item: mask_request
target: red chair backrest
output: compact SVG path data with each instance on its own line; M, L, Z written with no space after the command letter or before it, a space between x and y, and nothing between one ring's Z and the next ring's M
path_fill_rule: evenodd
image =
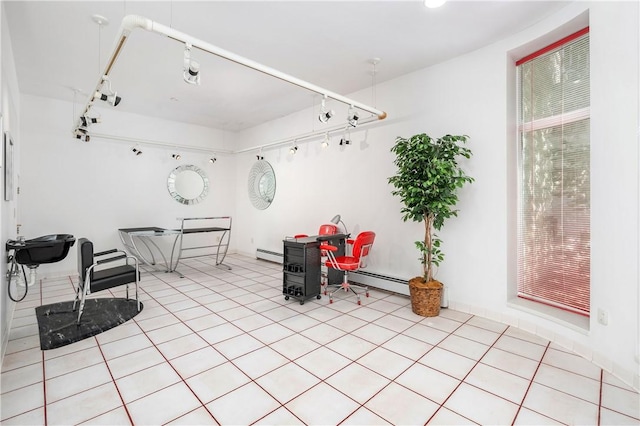
M338 229L336 225L332 224L324 224L320 226L318 233L318 235L333 235L337 233Z
M352 256L360 259L366 257L369 253L373 243L375 239L375 233L371 231L363 231L357 236L353 245L352 252Z

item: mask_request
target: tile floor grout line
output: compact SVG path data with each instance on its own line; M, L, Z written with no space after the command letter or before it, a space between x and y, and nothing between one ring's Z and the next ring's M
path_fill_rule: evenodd
M535 377L543 363L542 361L547 352L550 348L551 342L549 342L546 347L542 355L541 356L537 366L530 380L526 390L515 414L513 420L511 424L513 425L518 417L528 394L534 382ZM546 417L550 418L550 417L543 414ZM555 422L559 420L553 419Z
M46 380L47 382L46 375L46 366L45 353L46 352L42 351L42 361L43 383L43 414L44 426L48 426L48 419L47 403ZM41 306L44 303L42 293L42 280L40 280L40 302ZM37 321L37 314L36 319Z
M432 420L451 397L460 387L465 381L465 380L477 366L486 355L495 345L500 338L504 336L509 327L507 326L499 335L494 341L491 345L487 345L488 347L482 356L477 360L475 360L475 364L469 370L447 397L439 406L433 414L427 421L425 424L426 425ZM473 315L469 318L457 328L451 332L449 336L454 334L459 328L468 323L468 322L477 315ZM433 347L435 347L442 343L446 338L437 343L439 344ZM462 416L466 418L467 417L460 413L455 413ZM480 390L491 393L484 389ZM495 395L503 399L505 399L497 395Z
M255 349L237 357L232 359L228 358L224 353L222 353L215 348L213 344L210 343L200 335L188 325L173 313L176 318L187 327L195 334L199 336L204 341L208 344L208 346L215 350L223 356L227 361L244 374L249 379L251 383L253 383L261 389L268 395L276 401L281 406L276 408L270 412L257 419L254 423L267 416L280 408L284 408L297 418L302 421L295 413L291 413L285 406L285 403L282 403L269 392L261 386L258 382L248 375L233 362L233 360L239 358L243 356L261 349L262 348ZM186 381L178 371L174 369L181 378L187 387L193 392L197 399L201 402L201 406L206 409L215 421L218 422L213 415L206 406L189 386ZM209 403L213 402L239 389L248 383L242 385L228 391L223 394L219 395L211 401ZM190 296L188 296L184 293L177 289L170 283L166 283L177 291L186 296L190 298ZM260 315L263 313L251 310L256 314L263 316L268 319L274 321L264 315ZM219 294L225 298L230 300L229 297L223 295L223 294L219 293L214 290L211 290L215 293ZM220 343L232 339L237 336L228 338L216 343ZM271 372L276 370L281 367L277 367L259 377L261 377ZM239 288L241 288L233 283L223 280L229 284ZM288 359L285 355L280 353L276 350L272 348L275 352ZM245 331L241 329L244 334L249 335L254 338L250 333ZM226 322L233 325L232 322L221 316ZM263 342L259 342L265 346L262 347L270 347L270 345L267 345ZM212 369L218 367L216 366L204 371L208 371ZM292 400L303 394L301 394L290 399ZM216 312L210 311L213 313L219 316ZM294 333L296 333L295 330L290 330ZM236 308L230 308L226 310L235 309ZM290 361L295 363L294 359ZM277 322L273 322L278 324L281 322ZM203 372L197 373L199 374L205 373ZM259 281L255 283L260 284ZM278 307L272 309L278 309ZM216 326L214 326L209 328L213 328ZM164 357L164 354L160 354ZM153 298L150 294L149 296ZM159 353L161 351L158 349ZM264 327L269 326L265 325ZM168 360L166 361L171 363ZM202 306L201 304L198 305ZM281 339L282 340L286 338ZM251 280L254 281L256 280ZM175 281L178 282L180 281ZM263 327L258 327L261 328ZM305 355L300 355L303 356ZM286 401L289 402L291 401Z
M145 336L151 343L158 352L165 360L165 361L174 371L178 376L182 382L189 390L216 423L220 424L219 423L213 414L203 402L197 394L177 370L166 356L158 347L156 343L148 336L146 331L141 328L142 332ZM193 333L197 335L204 340L201 335L200 336L190 327L186 324L172 312L170 313L175 317L184 325L190 329ZM155 391L142 397L137 399L138 400L148 396L159 391L167 388L175 384L171 384ZM173 421L185 415L185 412L176 418L169 421ZM134 316L133 320L138 324ZM155 300L150 294L149 297ZM223 356L225 354L220 354Z
M597 422L598 426L601 424L601 413L602 407L603 389L604 385L603 382L603 378L604 374L602 368L600 371L600 379L599 396L598 409L597 418Z
M131 425L135 424L132 418L126 403L125 402L119 387L118 386L103 351L100 343L94 335L93 338L102 357L105 365L108 371L111 378L112 382L115 387L124 409ZM101 413L85 421L93 419L107 413Z
M453 394L477 367L481 363L485 366L497 369L506 373L513 374L517 377L523 377L500 368L482 362L482 360L486 358L489 351L494 348L511 355L521 357L524 359L537 361L537 366L533 376L529 381L528 386L515 415L514 422L517 420L518 416L522 414L522 407L524 407L524 402L532 387L536 376L542 373L538 372L542 366L546 366L570 373L577 379L577 383L580 383L582 379L578 378L586 378L591 380L595 380L588 376L585 376L578 372L573 371L547 363L544 359L550 352L549 349L555 349L551 347L551 343L547 341L546 347L530 340L525 337L529 336L524 334L516 336L509 335L510 330L514 330L516 328L506 325L506 327L477 361L475 360L476 356L472 354L475 348L476 348L475 343L485 345L482 342L462 335L455 335L461 339L457 342L462 346L456 348L456 352L443 348L439 346L444 340L452 335L461 327L467 324L480 329L491 332L495 332L490 323L477 325L471 322L476 318L482 319L482 317L478 317L474 315L471 315L463 321L459 320L463 317L459 316L453 315L454 311L452 311L452 317L444 317L449 321L455 321L459 325L451 332L430 326L423 322L425 320L414 321L409 318L409 314L405 311L406 305L399 304L394 310L390 312L380 311L374 307L369 309L375 310L383 314L381 318L398 319L412 322L409 326L401 331L397 331L391 328L383 327L385 330L389 330L392 334L392 337L387 338L384 342L379 343L373 342L366 338L355 335L354 333L366 326L371 325L377 325L375 320L368 319L368 320L359 317L353 314L357 313L356 309L352 309L344 312L334 309L325 304L317 303L317 306L310 306L312 309L308 311L302 311L295 309L293 309L284 303L280 303L279 298L284 296L273 290L268 290L266 289L258 291L254 293L262 298L259 300L255 300L256 304L262 301L268 301L277 304L272 306L265 311L258 312L251 308L247 308L253 312L248 316L254 315L258 315L262 318L268 319L270 323L266 325L263 325L255 329L249 330L251 327L251 321L244 323L248 326L247 330L240 328L241 334L221 341L224 342L239 336L246 336L258 340L262 346L258 349L253 349L246 353L236 356L232 356L230 352L228 356L218 351L215 346L220 342L213 343L215 344L210 343L200 335L200 332L196 332L186 323L192 319L184 320L181 317L180 312L190 309L177 305L182 302L179 300L171 302L170 295L165 295L169 303L160 302L158 298L153 297L154 290L162 291L170 289L176 292L176 296L185 297L184 301L189 300L196 304L192 308L201 308L203 307L209 312L216 315L218 314L208 308L206 303L200 303L198 299L199 296L194 295L194 296L189 295L190 292L194 292L206 289L212 294L218 294L225 300L234 300L233 296L227 296L224 294L228 291L236 291L236 289L243 289L241 282L248 282L263 285L267 287L273 287L275 286L278 291L278 282L281 277L275 276L282 273L274 269L273 271L266 268L263 270L256 262L244 262L240 258L236 263L234 258L231 264L241 272L235 274L233 270L230 274L225 273L209 275L208 270L211 265L198 259L196 260L200 263L196 266L204 265L204 272L198 268L190 266L187 268L187 272L195 275L188 277L189 282L187 284L188 289L185 291L181 288L181 284L180 280L169 281L165 281L157 277L153 274L150 274L151 281L150 282L153 287L148 294L146 291L145 294L156 304L152 308L158 307L163 309L162 315L171 314L172 319L177 319L176 324L182 324L182 326L187 327L191 332L205 343L205 346L196 350L192 350L186 354L195 352L198 350L211 347L215 351L220 354L222 359L239 369L244 375L249 376L246 372L236 364L236 363L239 358L265 347L270 348L273 342L267 343L267 341L254 337L251 333L256 330L259 330L270 325L276 324L286 329L292 331L287 336L275 341L277 342L287 338L295 334L300 334L309 330L318 325L324 324L328 321L318 319L308 314L314 311L321 315L321 310L327 308L331 309L336 316L333 316L332 320L341 316L346 316L349 318L353 318L359 321L363 321L362 325L361 325L354 330L347 331L339 328L336 329L340 331L341 337L349 335L360 339L373 345L373 349L361 355L355 360L349 360L348 364L354 364L371 371L375 371L362 364L363 358L368 354L380 348L385 349L398 356L401 356L407 358L411 361L410 366L405 369L400 373L394 376L396 377L390 380L382 389L377 391L374 396L379 394L384 389L388 387L391 383L395 383L399 386L424 398L427 398L420 393L412 390L396 382L396 379L407 371L407 369L418 364L426 365L429 368L434 368L435 371L440 371L433 367L419 362L420 357L414 360L413 357L408 357L391 349L384 348L383 345L395 338L399 336L404 336L404 338L418 341L422 345L430 345L429 349L421 356L423 356L432 351L436 347L445 352L455 354L465 358L466 359L471 359L476 363L472 363L473 366L459 382L453 392L449 394L442 404L440 404L435 412L428 421L432 421L432 420L436 414L452 396ZM430 343L405 334L410 328L419 324L448 334L435 345L431 345ZM271 310L281 309L283 308L295 311L294 317L288 317L293 318L301 314L304 315L311 320L317 321L317 323L309 327L303 324L305 324L312 321L305 320L301 323L297 323L296 325L290 324L294 327L292 328L287 325L288 318L278 320L274 320L263 314ZM533 359L528 356L524 356L511 350L518 349L510 345L520 341L530 343L534 345L538 345L545 348L541 358ZM160 353L161 357L164 361L164 364L169 363L169 365L177 374L177 371L169 361L168 356L161 352L158 345L149 338L149 332L141 328L138 322L139 320L137 317L133 322L140 331L140 334L134 334L136 335L145 336L145 338L149 340L154 350ZM258 412L255 414L262 416L256 420L252 423L258 423L263 419L267 417L281 409L285 410L281 413L277 413L284 415L285 414L293 416L291 419L295 418L304 423L301 419L295 412L290 410L277 400L274 398L279 406L265 414ZM597 420L599 424L602 420L601 417L603 414L602 405L603 395L605 384L605 374L604 370L600 369L600 399L598 403L598 416ZM297 365L296 361L314 351L324 347L325 349L329 350L333 353L340 355L340 353L326 346L331 342L337 340L337 339L330 340L330 342L323 344L307 337L307 338L314 342L314 346L317 345L316 348L301 355L297 355L293 362ZM45 413L45 424L48 423L47 413L46 392L45 368L47 361L45 358L45 354L43 351L41 360L43 371L43 390L45 401L43 409ZM320 381L313 386L297 394L292 400L306 394L312 389L316 388L320 383L324 383L339 393L336 395L344 395L344 393L327 383L326 380L314 375ZM544 385L540 383L536 383L536 384L567 395L578 400L586 401L580 397L571 393L571 389L566 392L555 388L551 386ZM180 416L173 420L174 421L204 407L206 411L207 408L197 396L193 390L189 386L189 389L196 397L200 404L200 406L180 415ZM508 335L509 339L513 339L507 347L507 349L501 349L496 346L499 339L503 337ZM40 300L60 297L60 295L58 294L47 295L43 288L43 284L41 280L40 284L41 290L39 296ZM347 415L345 417L341 423L345 423L349 417L353 416L356 412L362 408L367 409L364 405L355 401L357 408ZM225 322L219 325L226 324L234 325L236 319L231 317L235 314L228 315L228 317L233 319L229 320L223 316L218 315ZM469 383L466 384L472 387L476 388L502 399L507 399L501 397L490 391L479 386L475 386ZM228 290L218 293L214 289L217 282L225 286ZM268 395L273 399L273 396L258 384L255 379L249 377L250 382L244 384L253 383L259 387ZM546 414L548 412L545 407L541 412L533 410L533 412L551 420L554 420ZM455 415L458 415L470 421L472 421L462 413L469 412L460 408L460 413L454 412ZM613 383L611 386L633 394L633 390L629 390L621 387ZM103 357L103 363L104 361L106 364L105 353L102 353L102 347L105 346L98 341L98 345ZM213 400L216 400L233 392L240 388L242 386L217 397ZM386 420L378 411L369 410L375 415ZM386 294L379 299L372 302L383 301L390 296ZM205 282L209 280L210 278L213 282L208 286L204 284L200 284L200 282ZM180 337L168 339L167 343L174 341L183 337L184 336L178 336ZM571 359L565 359L557 365L569 365L565 363ZM262 274L262 279L257 276L251 277L247 277L245 276L255 274ZM18 414L14 417L26 414L25 413L37 410L37 407L36 409L23 412ZM163 337L161 331L158 336L161 339L171 335L167 334ZM186 381L178 372L178 375L188 388ZM392 307L380 305L380 307L386 310L390 309ZM611 409L613 411L629 417L629 416L615 409ZM314 374L306 368L298 366L310 374ZM274 368L274 369L258 377L262 377L264 375L269 374L278 368ZM163 326L154 330L161 330L166 327L170 327L172 325ZM107 343L115 343L123 339L119 338L117 339ZM261 334L267 339L269 338L266 334L267 330L266 330ZM386 325L393 325L396 330L398 324L387 323ZM208 413L214 421L217 421L210 411ZM110 369L109 369L113 382L116 382ZM271 348L273 350L281 356L285 356L283 354ZM338 372L335 372L326 378L328 379ZM295 331L302 326L307 328L303 328L299 331ZM70 275L65 278L65 280L71 279ZM370 332L362 335L368 336L367 335L371 336ZM33 309L31 306L27 309L24 311ZM24 351L34 349L32 348L24 349ZM277 338L278 334L274 334L273 337ZM576 355L575 353L567 352L572 355ZM123 405L126 411L126 404L123 403ZM207 325L206 321L201 323L202 324ZM132 353L121 355L122 356L126 356ZM192 376L193 377L202 373L198 373ZM200 285L200 289L194 285ZM480 326L484 324L487 328ZM590 370L579 370L587 372ZM389 301L389 303L395 303L395 299L394 302ZM205 329L208 330L216 326ZM477 335L473 334L471 336L475 337ZM475 330L475 328L466 331ZM401 348L401 346L397 346L396 348ZM184 357L185 354L179 355ZM254 270L258 268L258 272ZM235 308L227 308L231 310ZM221 313L228 309L224 309ZM146 325L150 325L153 323L149 323ZM196 273L198 278L195 278ZM361 307L366 308L366 305ZM187 394L185 391L185 398ZM411 344L408 340L407 343ZM211 272L217 272L216 270ZM254 284L250 284L252 287ZM258 308L257 304L255 308ZM269 306L268 304L263 306ZM346 306L342 307L346 309ZM446 323L442 324L446 326ZM171 352L167 352L169 355ZM407 353L413 353L412 351ZM290 357L284 357L288 359ZM443 371L442 374L446 374ZM618 408L622 408L620 405ZM393 421L389 422L393 424ZM256 287L257 289L261 287ZM215 340L215 335L213 337ZM58 357L52 359L57 359ZM362 315L369 316L364 314ZM390 419L394 420L395 418ZM148 319L154 318L152 317ZM115 358L121 357L119 356ZM109 368L108 363L107 366ZM386 376L384 376L386 380ZM254 272L247 272L252 271ZM454 376L447 376L450 377ZM122 394L121 399L122 401Z

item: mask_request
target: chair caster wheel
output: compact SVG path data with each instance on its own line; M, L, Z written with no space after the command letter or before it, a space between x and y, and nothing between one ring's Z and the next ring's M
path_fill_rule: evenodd
M361 305L361 301L359 299L357 302L358 305Z
M300 303L300 305L304 305L304 300L301 300Z
M367 291L366 293L366 297L369 297L369 293Z
M317 294L319 295L316 295L316 299L320 300L321 299L321 295Z
M331 305L333 302L333 301L331 298L329 302Z
M284 300L285 298L285 300L289 300L289 296L285 296Z

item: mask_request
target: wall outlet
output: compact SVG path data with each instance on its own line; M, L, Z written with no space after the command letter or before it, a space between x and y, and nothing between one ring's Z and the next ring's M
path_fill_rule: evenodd
M598 323L602 324L603 325L608 325L609 320L609 316L608 312L600 308L598 308L597 313L597 317Z

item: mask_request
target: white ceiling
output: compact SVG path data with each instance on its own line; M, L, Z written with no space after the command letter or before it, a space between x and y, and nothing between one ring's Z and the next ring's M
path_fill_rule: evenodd
M178 1L66 1L3 1L8 22L21 92L72 101L75 88L83 91L76 98L80 108L95 88L112 48L123 16L131 14L140 15L232 52L343 95L371 87L373 82L369 60L378 56L376 82L380 83L485 46L530 26L564 6L567 2L521 1L450 1L438 9L426 9L420 1ZM321 96L196 49L192 55L201 62L201 86L186 85L182 79L184 45L168 38L137 29L131 36L110 75L114 88L122 98L119 110L233 131L242 130L317 104ZM91 18L95 13L106 17L111 23L101 29ZM373 99L360 99L371 106Z

